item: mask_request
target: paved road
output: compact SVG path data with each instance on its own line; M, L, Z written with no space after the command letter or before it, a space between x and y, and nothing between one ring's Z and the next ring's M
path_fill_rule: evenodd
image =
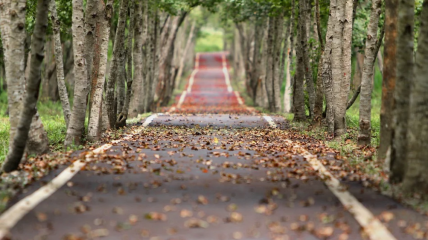
M287 122L280 117L265 117L245 106L228 81L228 65L223 53L198 54L195 68L184 93L176 97L176 103L168 113L156 115L144 122L148 127L139 126L139 133L127 137L124 141L113 143L109 149L91 155L90 160L79 172L45 200L30 210L10 231L12 239L193 239L342 239L368 239L360 221L365 217L362 209L366 209L377 218L370 219L368 226L376 225L373 221L378 219L396 239L426 238L427 218L370 189L365 188L349 173L344 172L344 163L317 141L303 138L287 131ZM322 162L329 171L347 187L334 193L327 186L333 178L327 178L314 168L316 161ZM43 182L33 184L26 192L17 196L13 203L33 195L35 191L58 175L65 166L45 178ZM338 197L346 193L352 194L364 206L356 212L342 204ZM381 231L377 228L370 230L372 234ZM390 237L380 237L376 239L395 239ZM311 152L316 158L308 157Z

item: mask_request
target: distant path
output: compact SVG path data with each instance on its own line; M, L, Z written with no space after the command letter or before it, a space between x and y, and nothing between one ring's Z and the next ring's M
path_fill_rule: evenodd
M176 96L176 103L163 114L154 114L121 140L106 144L97 149L87 152L71 166L56 171L44 178L44 183L35 183L17 197L6 212L0 218L0 235L11 229L12 239L103 239L280 239L368 239L411 239L415 236L426 237L428 218L402 206L393 200L350 179L357 177L347 170L343 161L338 159L319 142L287 131L287 121L281 117L261 115L245 105L241 97L231 88L226 53L197 54L195 67L182 94Z

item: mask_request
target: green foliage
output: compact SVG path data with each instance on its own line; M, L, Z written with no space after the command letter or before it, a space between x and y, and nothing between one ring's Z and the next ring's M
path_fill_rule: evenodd
M199 35L196 42L195 51L198 52L214 52L223 50L223 32L219 30L212 28L205 28L201 29L198 35Z

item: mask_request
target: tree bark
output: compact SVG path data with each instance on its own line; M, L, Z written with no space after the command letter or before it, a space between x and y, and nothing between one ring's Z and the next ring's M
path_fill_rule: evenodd
M293 65L294 40L295 10L295 0L291 0L291 8L290 23L288 31L289 31L288 53L288 57L286 73L286 85L284 95L284 112L289 113L291 112L291 102L292 86L291 69Z
M382 160L386 158L387 152L391 144L392 134L392 114L394 106L394 99L393 95L396 82L396 67L397 61L396 57L397 45L396 46L397 33L398 0L385 0L385 32L384 55L384 63L382 87L382 103L380 117L381 122L380 135L380 145L378 151L378 158Z
M324 44L322 36L322 32L320 20L320 11L319 0L315 0L315 24L314 28L316 29L318 39L320 56L318 63L318 67L316 85L315 103L314 110L314 114L313 119L316 124L321 124L322 116L323 112L324 94L324 88L323 84L321 67L323 62L324 50Z
M126 126L126 121L128 117L128 114L130 103L132 92L133 77L132 75L133 67L132 62L133 64L133 45L135 25L135 9L136 5L135 0L130 0L129 9L129 13L130 17L127 43L126 50L126 55L127 67L124 71L127 89L123 108L119 114L117 121L118 127L122 127Z
M176 79L176 85L174 86L178 87L180 84L181 79L184 67L186 57L188 52L194 35L194 31L196 23L196 22L197 21L193 20L187 40L185 48L180 60L179 68Z
M10 172L17 169L23 156L29 135L30 127L33 117L37 114L36 106L38 99L41 80L41 66L44 56L44 44L48 21L49 0L38 0L36 17L31 46L31 58L29 79L27 79L27 83L24 106L20 116L18 127L12 143L11 151L9 152L2 169L5 172Z
M74 77L75 79L73 107L65 141L65 146L76 145L81 145L81 138L84 133L85 126L86 102L89 89L88 86L87 69L85 57L85 49L84 45L85 39L83 5L83 0L72 0L73 9L72 18L73 49L74 55Z
M110 128L115 128L116 126L117 114L115 106L115 86L118 78L118 74L125 63L125 49L124 45L125 39L126 19L127 19L128 6L129 0L122 0L120 5L118 25L115 37L115 41L113 49L112 65L110 71L108 79L106 94L106 103L107 113L109 118Z
M104 5L104 1L100 2L100 0L86 0L85 21L85 40L84 44L85 48L85 55L87 71L87 75L88 79L91 77L95 46L96 42L96 32L97 32L96 28L102 13L101 9L101 5Z
M307 32L308 28L304 27L299 29L303 32L299 35L300 37L299 43L300 45L300 49L303 59L304 68L307 92L309 97L309 113L312 119L314 118L315 96L315 88L313 78L312 69L310 64L308 40L307 36L309 35ZM310 8L308 12L309 4L309 0L299 0L299 17L302 25L307 26L308 14L310 19Z
M10 141L9 148L10 152L12 148L12 143L16 133L19 121L20 114L23 107L22 101L25 91L25 77L24 73L25 65L25 43L26 33L25 29L26 1L22 0L13 3L13 4L8 1L2 2L0 23L2 38L2 43L4 51L4 57L7 83L8 87L8 105L10 126L9 137Z
M142 65L143 56L142 53L143 38L144 24L144 18L146 17L146 13L145 6L147 1L141 2L136 1L135 6L135 15L134 38L134 47L132 53L132 57L134 65L134 75L132 79L131 99L129 105L128 117L132 118L137 117L138 114L142 112L144 108L143 105L145 103L140 103L145 97L144 91L142 87L144 79ZM131 77L127 75L128 79Z
M362 77L361 90L360 96L359 127L358 143L360 146L369 145L371 144L371 107L372 85L372 81L374 73L374 65L377 53L376 49L378 27L382 4L381 0L372 0L372 4L370 18L367 33L364 61L364 65Z
M332 56L332 48L334 32L336 9L337 0L330 0L330 13L327 26L327 31L326 36L325 47L322 58L322 65L321 72L323 81L324 91L326 98L326 106L327 104L326 113L326 118L328 130L329 134L334 134L334 112L335 110L333 106L334 102L333 88L332 69L332 64L331 60Z
M69 125L69 121L71 113L69 100L66 86L64 78L64 71L63 54L61 41L60 34L60 21L57 14L56 6L56 2L52 0L50 4L51 19L53 31L53 37L55 48L55 57L57 69L56 71L57 75L57 82L59 93L60 98L62 106L64 118L67 126Z
M279 76L280 54L280 45L282 39L283 21L283 17L281 13L277 16L273 16L269 17L268 40L267 51L266 74L265 80L267 94L268 96L269 110L272 112L277 112L281 111L280 84Z
M414 66L414 15L415 1L410 1L400 0L398 7L398 26L397 47L396 84L394 94L395 110L394 108L393 125L394 131L392 140L390 160L390 171L391 169L390 181L394 183L401 182L404 176L406 165L407 147L409 146L407 140L407 135L409 127L409 117L410 97L411 87L415 77L413 72ZM409 136L410 139L414 136ZM419 113L412 113L417 115Z
M249 77L250 77L250 84L252 95L253 102L257 105L257 92L260 76L261 61L261 57L260 50L263 39L262 37L256 37L254 40L254 46L251 73ZM263 19L257 19L255 23L255 31L256 33L260 33L264 27L265 20Z
M298 42L296 52L297 61L296 66L296 72L295 79L293 87L294 92L293 93L294 121L302 121L306 120L306 112L304 94L304 85L305 69L304 71L305 66L303 52L303 45L302 38L305 38L301 34L306 34L305 29L306 27L304 23L304 17L301 13L300 14L301 10L299 10L298 27L297 36ZM301 4L299 1L299 8Z
M334 112L334 135L338 137L346 133L346 109L350 87L351 67L351 49L353 17L353 0L337 0L337 3L334 18L336 23L335 24L332 48L331 61L333 85L333 92L334 100L333 104Z
M413 76L410 98L409 122L407 136L407 167L402 187L405 193L416 193L426 195L428 188L428 175L426 174L428 167L427 159L428 137L428 80L428 70L427 66L428 62L428 1L424 1L420 18L420 29L415 63L414 76L411 69L407 69L407 72L410 77ZM403 26L400 21L399 30L404 30L402 27L409 24L406 20L411 18L410 7L414 1L400 1L400 5L399 11L406 11L403 21ZM405 34L409 35L411 27L405 27ZM397 81L397 89L399 88L398 83L403 73L399 73ZM398 57L398 66L397 73L401 66L400 62L403 61ZM407 44L407 49L410 49L410 43ZM406 2L406 7L401 5ZM399 40L398 50L401 44ZM400 51L396 55L401 56Z
M96 48L94 52L97 56L94 56L92 71L91 76L92 81L91 98L91 109L88 127L88 140L93 142L99 140L102 128L102 109L103 91L105 80L108 54L108 50L110 31L110 23L113 13L113 0L109 0L105 6L100 7L100 13L104 13L100 17L96 27L96 42L95 44Z
M160 42L161 42L159 13L157 8L155 7L152 14L153 19L152 22L153 22L150 35L151 47L150 58L150 62L148 62L150 70L150 75L148 76L145 89L147 90L145 106L147 111L154 111L155 109L154 103L156 96L157 98L156 91L156 87L158 83L159 77L160 48Z
M183 12L179 16L171 18L171 24L169 30L170 34L169 35L165 45L162 49L160 61L159 66L159 70L158 91L157 91L159 98L157 102L157 107L162 106L166 106L169 102L172 92L172 88L173 84L171 82L173 79L171 75L172 63L175 45L174 45L177 34L178 31L186 16L187 16L187 12Z

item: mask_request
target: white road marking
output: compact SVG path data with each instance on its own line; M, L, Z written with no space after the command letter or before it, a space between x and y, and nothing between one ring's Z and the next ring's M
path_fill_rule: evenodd
M239 92L235 91L234 90L235 97L236 95L237 100L240 105L243 105L243 102L240 96Z
M347 211L351 213L371 240L397 240L380 221L361 203L350 193L344 189L339 180L334 177L317 158L317 156L310 153L303 148L297 143L286 138L287 143L293 144L295 148L301 149L304 157L310 164L327 186L343 205ZM277 128L277 125L270 116L263 116L272 128Z
M234 91L234 93L237 99L239 104L244 107L250 112L255 112L254 108L249 108L251 107L246 106L242 100L238 91Z
M181 104L182 105L187 94L187 91L186 90L182 92L181 96L177 105L177 108L181 108Z
M198 53L196 54L196 58L195 62L196 61L194 70L193 70L189 80L188 89L187 87L187 92L191 92L194 81L194 79L199 69L199 62L200 54Z
M44 200L51 196L57 190L60 188L82 169L84 168L87 163L91 161L92 158L98 154L102 153L112 147L112 144L104 144L98 148L87 153L84 160L79 160L74 162L50 182L30 195L21 200L6 211L0 216L0 239L4 239L8 234L10 229L29 212ZM147 127L154 119L158 117L158 114L154 114L146 119L142 126ZM119 140L112 141L115 143L128 140L132 138L135 134L131 134Z
M222 56L223 71L225 78L226 83L228 92L232 92L233 91L230 81L229 73L227 67L226 55L224 53Z

